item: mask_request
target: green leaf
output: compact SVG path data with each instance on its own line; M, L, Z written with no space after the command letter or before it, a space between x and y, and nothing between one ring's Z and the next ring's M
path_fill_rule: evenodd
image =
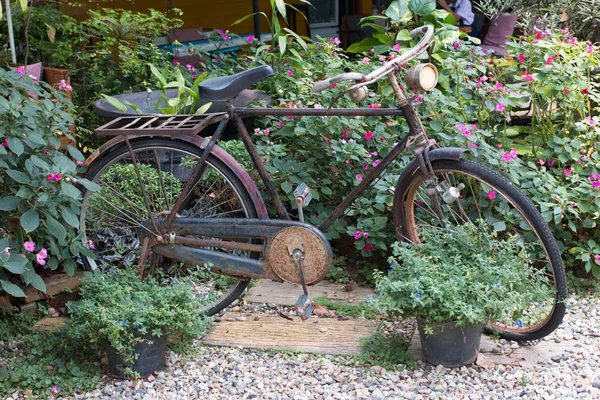
M31 277L30 284L36 289L46 294L47 288L44 281L38 274L35 273L31 275Z
M20 156L24 151L24 146L21 140L15 137L9 137L8 139L9 149L14 152L17 156Z
M27 259L19 255L11 254L8 262L3 266L12 273L17 274L22 274L26 271L25 266L27 263Z
M20 198L12 196L7 196L0 198L0 210L5 211L11 211L15 209L19 204L21 200Z
M408 41L412 40L412 38L409 31L405 29L404 29L399 32L398 33L396 37L396 41Z
M61 214L64 220L70 225L75 228L79 228L79 219L77 215L77 214L67 207L63 206L60 206L61 210Z
M375 46L380 45L381 43L378 39L372 38L366 38L360 42L350 45L347 50L348 52L357 53L368 51Z
M28 0L19 0L21 9L24 13L27 9L28 5Z
M391 18L395 22L399 21L408 9L409 5L409 0L393 0L390 4L386 10L382 13Z
M436 8L436 0L410 0L409 9L418 15L423 17L428 15L432 13Z
M28 184L31 182L30 177L26 174L22 172L14 170L7 170L6 173L14 180L18 183L23 184Z
M280 53L282 56L285 52L287 45L287 36L279 36L278 38L279 48Z
M275 0L275 3L278 11L281 16L285 19L286 19L286 8L284 0Z
M127 110L127 106L122 102L114 97L106 95L107 94L101 94L101 96L105 98L109 103L110 104L118 110L122 112L126 112Z
M166 80L161 73L154 65L150 64L148 64L150 68L151 72L159 81L162 86L160 87L165 87L167 84Z
M286 181L287 182L283 182L281 185L282 190L286 193L290 193L292 190L293 189L291 184L290 183Z
M75 147L71 145L66 145L67 150L71 157L75 159L80 161L84 161L85 160L85 156Z
M50 233L60 241L64 240L66 238L67 234L65 227L57 220L54 218L48 215L46 215L46 220L48 229Z
M66 259L63 263L63 266L66 272L71 276L75 273L77 266L76 262L74 260L70 259Z
M65 195L74 199L78 199L81 197L81 193L79 189L74 186L71 183L64 181L62 182L61 183L61 189L63 193Z
M20 222L22 226L26 233L33 231L39 227L40 220L38 212L34 209L31 209L21 215Z
M0 279L0 286L1 284L3 290L7 292L10 295L14 297L26 297L24 293L20 287L6 280Z
M209 102L200 107L196 110L195 114L203 114L209 109L212 104L212 102Z
M88 190L93 191L99 191L103 188L101 186L87 179L83 178L79 179L76 181L83 186Z

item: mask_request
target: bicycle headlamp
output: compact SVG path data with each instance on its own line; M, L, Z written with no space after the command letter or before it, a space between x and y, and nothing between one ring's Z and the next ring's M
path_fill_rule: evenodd
M410 68L405 77L405 81L410 88L416 91L430 91L434 89L438 80L438 72L435 66L430 63L425 63L423 64L418 64Z

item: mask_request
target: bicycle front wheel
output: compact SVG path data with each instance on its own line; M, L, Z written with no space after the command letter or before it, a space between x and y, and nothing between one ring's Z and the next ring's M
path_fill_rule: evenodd
M131 143L135 160L141 179L140 183L129 149L125 143L117 146L90 167L87 178L101 186L102 190L84 192L80 223L80 228L86 242L93 248L97 259L84 258L83 262L88 269L99 268L103 271L137 264L159 277L179 276L191 278L194 282L196 294L206 297L207 306L201 311L211 316L224 308L240 296L249 284L249 280L212 273L200 260L197 265L184 265L154 254L140 241L139 234L142 230L151 235L156 235L148 221L166 217L171 210L201 155L202 150L187 142L160 138L139 140ZM245 187L235 174L227 165L211 154L207 161L207 168L202 178L194 186L193 192L178 212L177 217L200 218L257 218L257 212ZM257 258L256 254L243 251L235 251L236 255ZM140 259L144 253L144 261Z
M542 216L529 199L510 181L492 169L468 160L435 160L432 165L435 178L425 178L419 171L414 171L406 186L396 188L395 211L396 230L402 240L419 243L421 239L419 233L422 227L447 227L468 222L474 222L480 219L486 222L492 231L496 231L499 239L506 239L517 236L528 245L533 267L544 271L548 278L547 285L554 287L555 297L540 300L528 308L519 320L515 321L508 311L499 322L485 328L489 332L495 332L505 339L519 341L535 340L543 338L555 330L562 321L566 307L565 302L567 295L566 276L559 248ZM455 201L448 203L443 200L442 195L450 188L459 189L459 196Z

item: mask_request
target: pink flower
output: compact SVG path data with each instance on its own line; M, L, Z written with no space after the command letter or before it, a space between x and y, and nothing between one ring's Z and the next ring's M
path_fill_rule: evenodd
M363 231L362 233L364 238L367 239L369 237L369 233L367 231Z
M386 121L385 124L388 128L389 127L393 126L393 121Z
M493 190L491 190L491 191L487 193L488 198L491 200L492 200L496 199L497 195L496 197L496 192Z
M55 175L51 173L47 175L47 180L50 181L54 180L55 179Z
M526 82L530 82L534 80L534 79L531 75L527 75L523 78Z
M569 93L569 91L566 87L564 90L564 95L568 95Z
M502 161L507 162L509 162L512 158L509 153L503 152L502 159Z
M520 54L518 57L520 63L523 63L525 61L525 57L524 54Z
M247 39L249 43L250 42L252 42L256 39L255 38L253 35L249 35Z
M58 182L62 179L62 175L60 173L56 173L55 175L54 173L54 179L57 183Z
M414 100L413 98L413 102L417 104L422 102L423 98L422 96L417 96Z
M592 182L592 188L596 188L600 187L600 181L596 181Z
M545 64L548 65L552 64L554 60L555 60L557 56L555 55L550 57L546 60Z
M401 47L400 44L395 44L393 47L393 51L397 51L396 52L400 51Z
M373 133L371 131L367 132L364 136L364 140L365 138L368 142L369 141L372 139Z
M504 112L505 108L505 107L502 103L498 103L495 108L497 112L501 112L500 113Z
M293 77L293 71L289 70L287 71L287 75L291 77L292 75Z
M217 32L220 36L221 35L223 34L223 30L222 29L218 29Z
M497 148L502 148L502 144L500 143L499 143L495 145Z
M381 160L376 160L372 165L373 167L377 167L381 162Z
M331 143L331 139L329 138L324 138L325 143L330 144Z
M353 236L355 240L359 240L362 236L362 232L360 231L355 231L353 235Z
M362 63L365 64L369 64L370 60L370 58L369 57L365 57L362 59Z
M565 168L564 175L565 176L569 176L572 172L572 170L568 168L566 170Z
M552 167L552 165L553 165L555 161L553 160L549 160L548 162L547 160L547 165L548 167Z
M510 153L509 153L511 158L513 158L513 159L518 157L518 153L516 149L515 148L511 148Z
M34 242L30 241L27 241L23 243L23 245L24 249L29 252L33 252L35 250L35 246Z
M58 85L58 90L65 90L71 92L72 90L72 86L66 83L66 82L63 78Z
M78 161L77 159L76 164L78 167L82 167L84 164L84 162L79 160Z
M278 126L280 129L283 128L284 124L285 125L283 121L279 121L278 124Z
M375 52L374 48L371 48L370 51L370 53L375 53Z
M358 174L355 176L356 180L361 181L363 180L363 178L362 174ZM599 183L600 185L600 182Z
M591 54L592 53L594 48L593 45L589 44L588 43L587 52L589 54Z
M351 161L350 160L346 160L345 163L347 166L351 165Z
M6 148L9 146L8 141L6 138L2 143L1 145Z
M583 88L581 91L582 94L589 94L589 92L588 88Z
M25 71L24 66L19 66L21 67L16 68L16 72L17 72L21 74L21 76L25 76Z
M456 50L458 50L462 41L458 40L460 41L458 41L453 44L453 48Z
M333 44L338 45L342 42L341 41L340 39L336 37L337 38L330 38L329 42Z
M381 136L380 139L381 141L385 141L386 139L386 137L385 136Z
M477 149L479 146L475 143L470 143L470 147Z
M539 159L541 160L538 160L537 164L539 165L543 165L545 164L545 160Z
M386 57L384 55L380 55L379 57L379 61L381 62L385 62L386 61Z
M221 57L220 56L216 56L215 59L216 62L220 62L221 61Z
M89 240L88 243L89 248L91 249L95 249L95 246L92 240Z
M367 163L366 162L363 166L363 170L367 170L369 168L369 164Z
M365 251L370 252L368 251L372 251L373 247L371 244L367 243L365 246Z
M596 254L595 256L595 260L598 262L600 262L600 254Z
M180 64L178 60L175 58L173 58L172 62L174 66L178 66Z
M58 385L54 385L51 387L51 391L53 394L57 394L61 391L60 390L57 386Z
M227 34L223 34L222 37L223 41L227 41L228 40L228 36Z
M36 262L40 265L44 265L46 264L46 260L47 256L45 256L40 252L36 254Z

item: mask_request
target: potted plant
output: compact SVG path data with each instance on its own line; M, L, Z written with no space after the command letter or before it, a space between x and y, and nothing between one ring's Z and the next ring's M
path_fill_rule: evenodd
M512 319L516 325L520 325L523 312L532 303L549 297L550 284L544 274L531 266L531 258L526 245L517 237L497 241L495 233L488 231L488 225L480 221L446 229L440 228L422 228L422 243L398 243L394 245L394 257L390 257L391 267L387 275L379 274L377 278L378 306L390 314L416 318L425 359L432 364L456 367L473 362L477 357L483 325Z
M209 323L209 318L200 315L199 311L203 305L203 299L195 296L192 285L188 282L174 280L165 285L161 285L153 278L142 279L133 271L125 269L112 273L94 273L89 281L81 287L81 300L67 304L72 316L68 331L71 338L106 349L110 375L122 378L145 376L164 368L167 336L175 332L180 334L182 343L188 342L197 337Z

